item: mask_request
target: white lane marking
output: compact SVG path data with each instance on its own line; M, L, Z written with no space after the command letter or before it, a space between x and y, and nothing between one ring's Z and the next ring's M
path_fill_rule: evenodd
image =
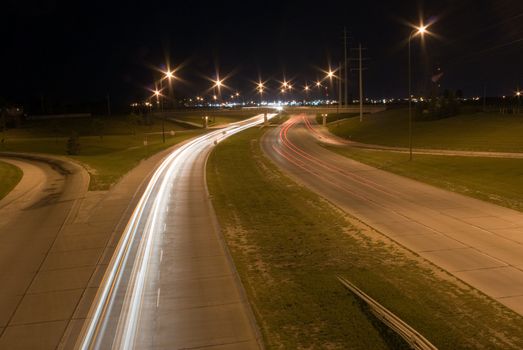
M129 222L108 268L100 296L98 296L90 311L93 315L86 326L84 333L79 341L79 347L86 350L92 347L96 347L97 341L106 336L106 324L111 316L111 312L104 314L104 310L111 309L112 304L121 288L125 288L125 295L124 302L127 306L127 312L118 318L118 335L114 342L114 349L127 349L133 347L137 327L139 321L140 303L145 287L145 281L150 260L152 246L158 232L157 225L166 218L160 212L166 201L167 188L173 188L175 177L188 154L194 154L204 150L221 130L218 130L194 139L177 149L166 158L154 173ZM229 126L227 136L233 135L239 132L262 122L261 114L246 121L239 122ZM133 260L127 248L134 243L140 232L138 231L139 225L145 220L146 225L143 236L138 248L137 258ZM132 282L119 286L122 278L121 267L127 267L128 262L132 264ZM152 208L148 211L145 204L154 199ZM269 120L276 114L270 114ZM169 208L167 206L164 212L168 212Z
M158 288L157 295L157 300L156 305L157 309L159 307L160 295L160 288Z
M162 262L163 256L163 249L161 249L160 258L160 262Z

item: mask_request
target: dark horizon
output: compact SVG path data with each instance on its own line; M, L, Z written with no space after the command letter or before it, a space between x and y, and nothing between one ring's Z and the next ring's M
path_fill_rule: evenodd
M430 29L438 36L426 38L422 46L418 38L413 41L414 91L423 92L436 66L443 70L442 88L463 90L465 96L482 96L485 84L489 96L510 95L523 80L521 65L523 49L523 3L516 1L447 1L409 1L396 5L386 1L371 1L360 5L303 3L261 3L249 6L234 2L219 6L208 3L182 3L158 2L147 5L90 3L86 5L47 1L37 3L9 1L3 26L4 47L3 80L0 96L17 103L39 100L42 96L47 100L78 104L104 99L108 92L116 105L145 99L155 77L155 68L161 68L168 60L173 67L182 66L178 74L183 81L175 82L175 95L191 97L201 94L212 85L204 77L212 78L218 68L222 77L231 74L225 84L245 95L253 92L259 75L275 88L276 81L285 78L300 86L322 77L320 69L327 69L329 61L334 68L342 59L342 35L344 26L349 31L351 47L356 47L360 41L365 48L365 92L369 98L398 98L406 96L407 52L406 39L410 31L407 22L415 24L422 18L433 23Z

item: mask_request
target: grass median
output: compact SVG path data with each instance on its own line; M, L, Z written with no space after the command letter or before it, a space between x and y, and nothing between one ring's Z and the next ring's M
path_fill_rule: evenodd
M22 170L15 166L5 162L0 161L0 200L6 196L18 183L21 179L23 175Z
M218 145L209 160L207 170L208 183L220 224L262 332L267 349L378 349L403 347L335 278L339 275L345 277L415 328L441 349L479 348L498 349L523 348L523 318L460 282L456 279L343 214L318 196L287 178L262 153L258 143L264 131L256 128L231 137Z
M143 125L129 124L124 117L116 117L103 119L103 132L96 130L96 126L100 127L100 122L94 123L95 118L83 118L67 120L53 120L29 121L22 128L9 130L7 141L0 147L0 151L32 153L42 153L56 155L67 156L83 164L90 174L89 190L106 190L142 160L162 150L205 132L203 129L186 129L178 124L167 121L163 122L167 142L163 143L161 120L153 120L151 124ZM73 130L78 134L79 149L77 155L68 155L66 144Z
M413 126L413 147L425 148L510 152L523 152L523 115L519 115L492 113L465 113L460 115L444 119L429 121L414 121ZM369 115L365 115L361 123L358 118L352 118L329 125L329 130L340 137L364 143L398 147L408 147L409 143L408 130L408 109L396 109Z
M368 165L445 189L463 194L496 204L517 210L523 211L523 159L488 158L430 155L414 154L414 161L409 161L409 155L405 153L351 148L326 147L330 150Z

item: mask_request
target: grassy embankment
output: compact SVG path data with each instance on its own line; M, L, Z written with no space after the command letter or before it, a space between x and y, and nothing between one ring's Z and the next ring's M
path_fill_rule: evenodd
M89 190L106 190L122 176L145 158L164 149L202 133L202 129L187 129L178 124L165 121L166 143L162 142L161 121L156 119L152 125L137 125L128 123L124 117L103 118L102 136L99 135L100 123L93 122L93 118L85 118L70 120L55 120L29 121L20 128L8 130L7 139L3 146L0 146L0 151L45 153L50 154L67 156L67 150L66 143L73 130L79 134L79 141L80 149L78 155L68 156L84 164L91 176ZM170 130L175 131L175 135L171 137ZM143 143L147 138L147 146Z
M427 148L511 152L523 152L523 142L521 136L523 132L523 115L519 115L491 113L471 113L434 121L417 121L413 123L413 146L419 148ZM336 135L355 141L371 144L402 147L408 147L408 111L404 109L397 109L364 116L363 122L359 122L359 118L352 118L329 126L329 130Z
M496 349L523 348L523 319L496 302L478 293L449 275L376 233L361 226L313 193L291 181L263 156L259 146L260 129L251 129L219 144L209 159L207 177L215 208L228 245L256 316L268 349L375 349L398 348L399 344L373 317L336 279L337 274L347 278L417 329L441 349L481 348Z
M6 196L19 182L23 175L22 170L17 167L7 163L0 161L0 200Z
M414 155L414 160L410 162L408 154L402 153L351 148L327 147L331 150L348 157L369 165L445 189L470 196L499 205L523 211L523 159L512 159L424 155Z
M414 155L414 161L409 163L407 154L385 151L369 150L354 148L346 148L328 147L333 151L369 165L443 188L518 210L523 210L523 159L511 159L426 155ZM425 122L416 122L414 127L415 131L414 146L427 148L519 152L523 152L523 140L520 136L523 131L523 116L475 113L462 115L437 121ZM340 136L362 142L392 146L406 146L407 136L404 131L406 123L405 110L394 110L365 117L363 124L356 119L343 121L339 127L330 126L328 130Z
M176 113L168 114L170 117L198 124L203 126L204 121L203 118L208 115L208 125L210 126L221 125L240 121L249 117L254 116L260 112L257 110L253 109L245 112L232 110L230 111L209 110L207 111L204 110L200 111L189 111L181 113Z
M327 115L327 119L326 121L327 123L331 123L337 121L341 121L346 119L355 117L359 115L358 113L330 113ZM320 113L316 115L316 120L319 125L323 124L323 118L321 114L322 113Z

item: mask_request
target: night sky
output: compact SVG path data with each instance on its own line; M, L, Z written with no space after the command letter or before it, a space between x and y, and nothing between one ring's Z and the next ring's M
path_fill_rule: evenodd
M292 79L298 86L324 76L318 69L336 65L342 58L342 32L345 25L350 34L350 45L355 46L361 42L366 49L365 73L366 95L377 98L406 96L407 54L406 39L411 31L406 22L419 23L420 17L433 23L430 28L438 37L427 37L422 46L418 37L413 42L413 54L415 89L423 90L435 68L440 66L444 74L441 84L445 88L463 90L466 96L482 95L486 83L489 95L510 95L523 80L523 0L360 1L327 2L287 1L272 2L196 1L101 2L93 1L43 1L35 2L9 0L3 3L2 20L1 96L15 102L24 102L42 97L53 100L82 101L103 98L108 92L116 103L126 104L149 95L146 89L155 80L155 67L161 67L168 59L172 66L182 66L177 74L183 81L176 82L175 93L179 96L197 96L211 85L204 76L212 77L218 68L222 77L231 74L226 84L244 95L252 90L259 75L275 87L275 80Z

